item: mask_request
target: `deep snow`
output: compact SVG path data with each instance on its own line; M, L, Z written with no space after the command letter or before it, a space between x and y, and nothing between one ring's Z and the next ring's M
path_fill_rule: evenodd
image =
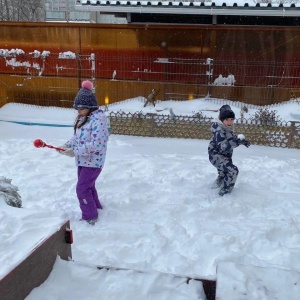
M197 281L188 286L180 278L164 275L156 272L211 279L217 279L217 266L229 262L229 271L233 274L244 265L244 271L249 273L240 277L236 292L246 291L249 299L275 299L281 295L276 289L278 285L289 286L290 280L296 280L295 288L286 290L286 299L298 299L299 294L300 250L300 205L299 201L300 151L295 149L272 148L252 145L249 149L241 146L234 151L234 161L240 171L236 186L232 194L220 198L210 187L216 176L216 170L210 165L207 155L208 140L150 138L110 135L105 167L97 182L97 186L104 208L100 213L99 220L94 227L79 221L80 212L75 192L76 178L76 168L73 159L60 155L52 149L33 147L33 139L40 138L50 144L59 146L72 135L72 127L27 126L1 121L0 125L1 145L0 175L11 178L13 184L19 187L24 209L12 208L2 204L0 208L0 224L1 232L0 255L1 275L15 266L4 263L8 255L16 264L18 259L13 242L23 233L13 220L17 220L29 232L35 228L34 220L40 223L44 215L45 226L49 223L52 230L60 220L69 219L74 233L74 242L72 249L74 262L57 261L49 278L42 286L34 290L27 298L31 300L40 299L41 294L50 296L42 299L84 299L79 295L86 295L85 299L131 299L134 294L140 299L203 299L203 290ZM11 104L0 108L0 119L19 121L72 124L76 114L70 109L48 108ZM247 284L247 278L255 278L258 270L254 267L263 267L269 279L265 284L272 297L257 298L258 284ZM189 102L181 111L191 114L201 106L207 109L217 109L222 103ZM121 109L142 110L142 102L134 100L112 105L110 109ZM299 104L293 102L276 108L285 119L298 109ZM147 274L130 271L99 271L93 268L94 264L141 270ZM274 268L280 271L291 272L292 276L280 277L272 276ZM177 101L172 108L175 113L182 114ZM234 276L222 276L224 286ZM171 107L172 103L159 103L165 109ZM26 221L24 210L30 215L31 222ZM215 112L206 112L211 116L217 116ZM27 235L28 244L32 235ZM24 248L23 257L29 248ZM236 113L241 109L233 107ZM189 104L193 108L187 112ZM147 106L147 111L155 109ZM101 298L103 291L107 297Z

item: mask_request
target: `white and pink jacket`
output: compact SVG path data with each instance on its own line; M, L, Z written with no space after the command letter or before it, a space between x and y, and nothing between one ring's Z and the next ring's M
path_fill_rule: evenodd
M102 110L99 109L92 112L88 120L81 128L77 128L75 133L71 139L65 144L68 148L72 148L74 150L76 165L79 166L86 167L103 168L105 160L106 154L107 145L109 134L107 126L107 122L105 114Z

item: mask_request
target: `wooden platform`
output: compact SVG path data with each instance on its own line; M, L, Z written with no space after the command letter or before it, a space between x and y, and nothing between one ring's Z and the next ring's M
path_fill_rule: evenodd
M71 227L69 221L65 222L59 230L39 244L35 246L29 255L9 273L0 280L0 296L1 300L24 300L29 293L36 287L42 284L47 278L51 272L55 261L58 255L65 260L72 258L71 248L71 244L66 242L66 229Z

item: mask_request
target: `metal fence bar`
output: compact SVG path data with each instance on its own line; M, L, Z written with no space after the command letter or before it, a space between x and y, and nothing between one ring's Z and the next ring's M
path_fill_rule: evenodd
M222 61L209 58L204 59L172 57L158 57L153 54L145 56L136 56L136 54L121 53L117 55L113 55L106 52L98 54L81 55L73 53L40 53L36 52L30 53L8 52L0 49L0 75L7 75L14 84L6 89L10 91L7 99L13 96L21 99L17 100L24 102L22 98L30 98L30 94L40 93L43 98L45 93L49 93L50 87L38 86L36 82L30 86L30 81L42 79L57 79L58 85L52 88L58 94L60 89L66 91L71 88L69 97L60 98L69 101L72 93L76 94L77 86L70 87L70 79L81 81L82 79L105 80L107 84L116 81L120 83L130 83L132 88L134 83L145 83L153 85L161 85L161 100L187 100L191 90L192 97L200 98L205 97L209 99L215 98L241 101L245 103L258 103L262 105L266 103L274 103L300 97L300 61L279 62L257 61ZM136 96L144 95L149 92L141 90L146 86L139 85ZM124 100L132 97L126 98L126 90L120 87L119 93Z
M145 57L130 56L129 54L109 55L105 54L96 56L92 53L89 55L80 55L73 53L53 53L49 54L37 53L18 53L0 52L0 72L15 75L69 77L77 77L80 73L82 77L93 77L97 78L121 80L158 81L185 83L189 84L237 86L279 87L296 88L300 87L300 61L285 62L251 61L219 61L210 58L204 59L192 59L173 57L163 57L149 56Z

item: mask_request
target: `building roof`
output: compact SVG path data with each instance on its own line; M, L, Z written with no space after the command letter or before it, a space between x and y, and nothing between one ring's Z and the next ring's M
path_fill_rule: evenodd
M76 2L76 10L81 11L94 11L120 13L165 14L215 15L249 16L265 16L288 17L300 17L300 0L218 0L205 0L175 1L142 1L120 0L82 0Z

